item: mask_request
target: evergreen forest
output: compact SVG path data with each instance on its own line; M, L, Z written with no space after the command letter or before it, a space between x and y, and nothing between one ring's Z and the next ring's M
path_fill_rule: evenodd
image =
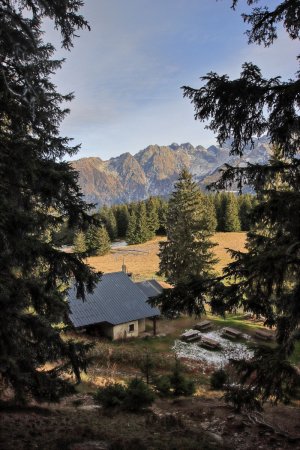
M110 206L104 206L91 216L97 225L87 226L86 231L71 230L64 224L54 233L53 238L57 245L74 245L77 252L87 252L91 255L101 255L109 251L109 242L116 240L125 240L129 244L137 244L145 242L153 238L157 235L166 235L166 225L169 201L160 197L150 197L149 199L138 202ZM252 194L239 194L224 191L216 193L201 193L201 199L199 203L199 208L205 209L206 225L210 232L228 232L249 231L254 208L257 203L257 197ZM95 229L102 229L102 237L95 235ZM105 250L97 250L102 239ZM81 246L80 241L85 242Z

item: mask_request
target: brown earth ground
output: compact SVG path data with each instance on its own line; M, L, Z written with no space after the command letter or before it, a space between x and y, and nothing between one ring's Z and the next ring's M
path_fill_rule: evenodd
M61 405L13 409L0 412L0 420L1 450L29 450L33 449L48 450L203 450L231 449L240 450L300 449L299 425L300 410L286 406L271 407L267 406L262 414L237 414L220 400L197 397L189 399L159 400L147 411L137 414L118 411L106 411L95 406L90 395L81 395L65 400Z

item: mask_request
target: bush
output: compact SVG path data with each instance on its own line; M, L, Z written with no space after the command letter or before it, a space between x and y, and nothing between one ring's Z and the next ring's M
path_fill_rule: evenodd
M140 362L139 367L141 371L146 378L146 382L148 386L150 382L150 380L153 376L153 370L155 366L155 363L151 355L147 352L146 352L145 356L144 354Z
M126 397L126 387L119 383L111 383L104 387L98 388L94 396L95 402L101 404L103 407L108 408L122 405Z
M173 390L173 395L178 396L190 396L194 394L195 392L195 385L193 381L186 378L182 373L182 368L180 363L178 359L176 359L173 371L169 378L170 379L171 387Z
M135 378L129 382L126 387L119 383L112 383L102 388L98 388L94 396L95 402L102 405L105 408L110 408L118 406L130 411L136 411L148 406L151 405L155 398L154 394L141 379Z
M228 376L226 372L222 369L221 369L214 371L211 376L210 381L211 388L215 390L219 390L223 389L224 385L226 384L228 380Z
M126 392L126 396L124 402L124 409L131 411L136 411L148 406L152 404L155 398L154 394L144 382L141 379L135 378L130 380L127 387Z
M250 410L250 411L254 410L261 411L262 409L261 402L257 398L255 390L250 388L239 385L226 385L226 391L224 397L226 403L230 403L234 408L237 412L241 412L241 410Z
M157 377L155 378L154 383L155 388L159 394L160 396L165 397L169 396L171 393L171 386L170 377L166 375L161 375L163 376Z

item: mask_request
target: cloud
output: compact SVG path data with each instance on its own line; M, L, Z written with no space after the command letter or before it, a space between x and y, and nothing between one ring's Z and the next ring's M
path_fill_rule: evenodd
M63 122L62 133L74 137L76 142L83 142L80 156L92 154L107 158L129 150L133 154L150 143L167 144L173 141L190 141L194 144L208 145L214 141L214 135L193 119L193 107L182 96L180 85L200 86L199 77L211 70L221 73L228 73L232 76L238 76L243 62L251 60L262 67L267 76L273 76L281 72L292 75L295 67L294 61L295 46L281 33L280 38L274 46L267 49L246 45L245 27L239 15L230 9L227 2L217 2L209 0L189 0L188 7L185 0L126 0L104 0L98 1L86 0L82 13L90 21L92 32L82 31L71 53L57 50L57 56L68 58L62 69L53 79L61 92L75 91L75 99L71 105L71 115ZM48 21L46 27L46 37L58 44L58 38Z

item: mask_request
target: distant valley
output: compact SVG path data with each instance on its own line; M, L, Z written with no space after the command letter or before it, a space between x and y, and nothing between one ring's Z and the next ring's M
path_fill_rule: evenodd
M171 191L180 171L184 166L188 168L203 190L207 184L218 179L220 170L225 163L233 165L244 165L248 162L253 163L264 163L269 159L270 147L266 136L256 140L253 148L247 148L242 158L230 155L230 141L222 147L212 145L207 148L200 145L194 147L190 143L178 144L174 143L168 146L150 145L134 155L125 152L119 156L105 161L97 157L83 158L72 162L72 166L79 172L79 182L86 201L94 203L98 206L122 203L140 200L157 195L168 196Z

